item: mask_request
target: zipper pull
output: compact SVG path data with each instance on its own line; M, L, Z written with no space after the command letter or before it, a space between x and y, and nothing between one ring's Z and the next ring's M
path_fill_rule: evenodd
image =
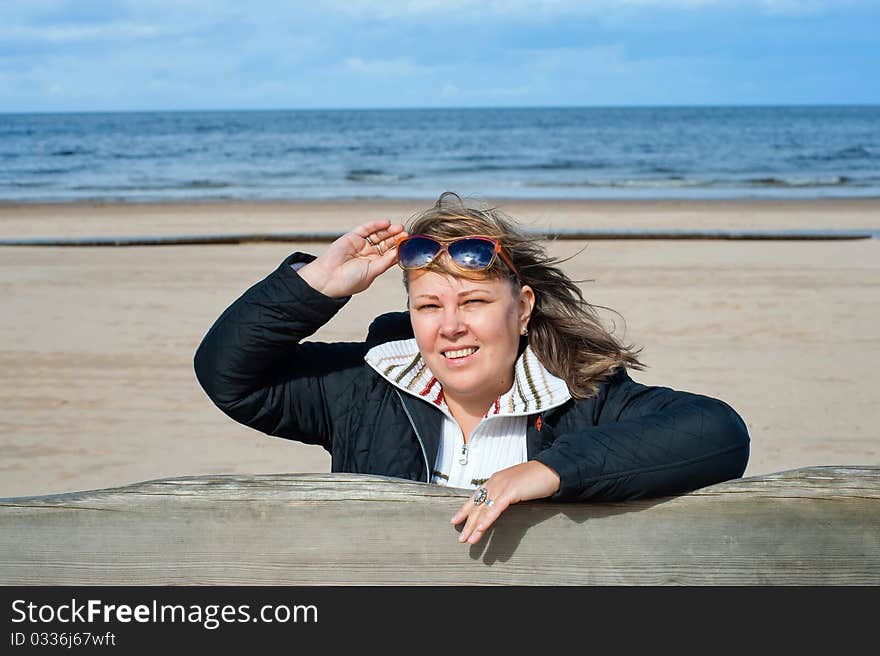
M461 457L458 464L464 465L468 465L468 447L467 443L463 443L461 450Z

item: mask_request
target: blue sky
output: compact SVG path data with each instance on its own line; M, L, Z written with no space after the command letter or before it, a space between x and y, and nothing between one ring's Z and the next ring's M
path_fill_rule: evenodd
M880 19L880 0L739 0L387 0L239 1L223 0L5 0L0 3L0 111L416 107L819 104L880 104L880 41L875 35Z

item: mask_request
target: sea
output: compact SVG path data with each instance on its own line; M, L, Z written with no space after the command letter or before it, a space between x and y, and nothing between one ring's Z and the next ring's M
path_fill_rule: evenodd
M129 201L133 202L381 198L433 198L446 189L481 198L592 199L692 199L880 197L880 106L771 107L485 108L466 109L207 111L0 114L0 202Z

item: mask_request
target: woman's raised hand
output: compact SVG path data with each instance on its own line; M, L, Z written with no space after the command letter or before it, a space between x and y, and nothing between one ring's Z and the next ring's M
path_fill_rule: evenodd
M368 288L376 278L394 265L397 259L396 245L406 234L403 226L386 220L380 220L364 224L347 233L332 243L325 252L313 261L298 270L299 274L311 287L329 297L338 298L352 295Z

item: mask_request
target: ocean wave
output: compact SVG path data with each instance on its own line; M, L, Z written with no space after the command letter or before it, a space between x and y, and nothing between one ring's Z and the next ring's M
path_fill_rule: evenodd
M27 128L21 129L17 129L13 127L8 127L0 130L0 138L15 137L24 137L33 136L37 133L36 130Z
M176 188L181 189L217 189L228 188L232 186L230 183L221 181L211 180L191 180L191 181L179 184Z
M32 189L49 188L53 186L53 183L46 181L14 181L7 182L0 182L0 188L25 189Z
M57 175L66 175L86 170L89 166L83 165L68 166L63 168L53 167L41 167L20 171L26 175L42 176Z
M469 155L466 155L456 158L462 161L496 161L503 158L501 155L491 154L473 154Z
M676 176L662 179L628 179L563 182L528 181L522 186L540 188L594 188L598 189L607 188L636 189L687 188L709 187L713 186L713 181L689 179Z
M227 119L220 123L211 123L197 124L187 127L187 130L200 134L211 134L215 133L230 134L234 134L241 130L246 129L248 126L238 122Z
M416 177L412 174L392 174L380 169L363 168L365 169L350 169L345 176L345 180L352 182L388 182L408 180Z
M326 154L335 152L339 149L331 146L317 145L311 145L309 146L287 146L282 150L282 154Z
M712 188L727 189L744 187L755 188L770 188L789 189L835 187L868 187L877 186L879 179L866 179L858 180L845 176L832 176L820 178L800 178L766 177L739 179L723 178L701 179L671 176L663 178L620 179L546 182L548 181L525 181L522 186L544 188L627 188L640 189L663 188Z
M281 180L301 177L305 174L302 167L297 169L290 169L274 171L259 171L248 177L258 179L279 179Z
M563 160L518 164L507 163L499 164L489 164L473 166L454 166L437 169L437 173L475 173L501 171L561 171L584 170L596 170L608 167L609 163L605 161Z
M353 169L349 170L347 176L346 174L346 179L360 178L361 177L380 176L385 175L385 171L379 169L362 168L364 169Z
M63 148L50 152L49 155L53 157L69 157L83 155L91 155L95 153L94 150L77 147L71 148Z
M32 161L20 161L16 167L4 167L0 172L3 176L20 178L25 180L31 177L60 176L89 171L94 171L97 165L94 161L78 159L74 160L48 160L43 157L34 162L33 158L27 158Z
M666 166L658 165L644 165L640 170L649 174L667 174L673 179L679 178L679 176L683 172L678 169Z
M171 159L193 155L199 153L201 149L194 147L188 147L179 149L159 152L147 152L119 151L110 153L106 156L113 160L131 160L135 161L152 160L161 160L166 161Z
M836 159L852 159L871 158L875 156L866 148L859 146L842 149L836 152L833 157Z
M857 182L848 176L831 176L824 178L780 178L774 177L754 178L750 178L743 181L746 185L757 187L800 188L823 187L846 186L852 185Z
M399 155L399 150L390 147L386 145L365 144L357 146L348 147L348 150L352 152L356 152L362 155L370 157L378 156L382 157Z
M128 183L97 185L82 184L70 186L68 190L79 192L151 192L162 191L227 189L235 186L227 182L214 180L192 180L184 182L164 181L148 182L136 184Z
M830 153L823 153L801 154L791 157L790 161L803 164L816 163L827 163L843 161L850 161L869 160L876 159L877 155L866 148L862 146L853 146L840 149Z

